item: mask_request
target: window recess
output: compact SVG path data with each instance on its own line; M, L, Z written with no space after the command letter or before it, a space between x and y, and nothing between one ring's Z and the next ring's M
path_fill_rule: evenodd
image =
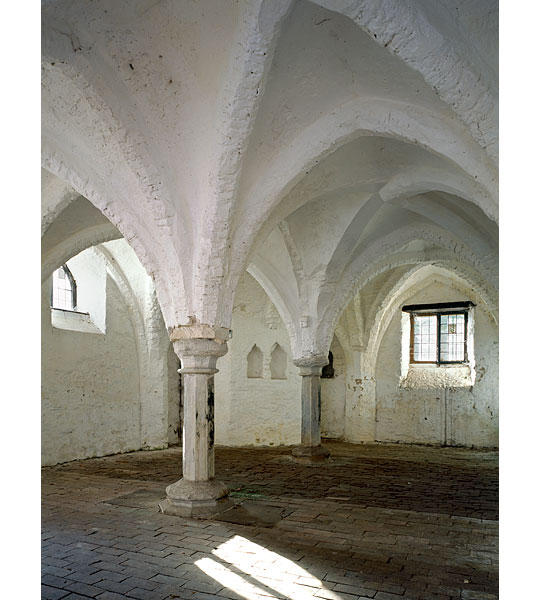
M405 305L402 310L410 314L410 364L468 364L467 342L469 310L475 305L471 302L452 302L424 305Z

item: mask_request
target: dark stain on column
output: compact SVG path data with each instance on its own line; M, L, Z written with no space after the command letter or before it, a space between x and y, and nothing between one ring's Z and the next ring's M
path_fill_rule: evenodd
M214 377L209 375L208 380L208 391L207 412L206 417L208 424L208 449L212 451L214 444Z
M320 379L318 376L315 381L315 383L317 387L318 405L318 409L317 420L320 425L321 415L321 390Z

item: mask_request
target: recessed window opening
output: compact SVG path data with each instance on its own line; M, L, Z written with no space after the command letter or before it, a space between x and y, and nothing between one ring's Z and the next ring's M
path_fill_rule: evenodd
M63 265L53 273L53 281L51 297L51 307L62 310L75 311L77 310L77 288L75 280L67 265Z
M458 308L469 308L473 303L452 303L433 305L404 306L402 311L410 313L410 363L446 364L468 363L467 346L468 310L454 310ZM440 310L431 310L438 307Z
M53 328L82 333L106 334L107 278L107 268L106 263L98 249L92 247L84 250L69 260L52 274L50 303L51 307L51 324Z

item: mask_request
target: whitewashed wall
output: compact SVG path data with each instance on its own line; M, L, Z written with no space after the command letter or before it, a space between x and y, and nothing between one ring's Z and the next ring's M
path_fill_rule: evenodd
M396 311L382 340L376 365L376 419L375 436L377 441L402 442L490 447L498 445L498 337L497 327L480 305L474 309L475 329L475 353L477 377L474 386L439 388L418 387L412 388L400 387L401 365L401 310ZM440 282L434 282L422 291L411 297L406 304L414 304L469 300L463 294Z
M233 337L228 343L229 352L218 361L219 372L215 377L215 440L218 445L236 446L249 445L292 445L300 442L301 378L297 367L292 364L288 335L276 310L261 287L248 273L244 273L237 289L232 321ZM287 354L286 379L271 379L270 366L271 351L277 342ZM263 353L263 378L247 378L247 357L255 343Z
M146 448L164 447L169 443L177 443L179 426L179 388L178 361L169 341L150 278L124 240L117 240L85 251L67 262L78 282L82 301L86 282L91 301L79 303L81 309L89 311L91 319L99 321L101 328L84 326L77 331L76 320L81 317L73 313L53 312L68 316L62 322L62 329L52 325L50 303L50 279L42 287L42 464L51 465L61 462Z
M139 365L134 333L119 292L108 276L106 306L107 334L87 333L57 329L50 326L49 285L43 285L42 306L42 459L44 465L138 449L140 443L140 410Z

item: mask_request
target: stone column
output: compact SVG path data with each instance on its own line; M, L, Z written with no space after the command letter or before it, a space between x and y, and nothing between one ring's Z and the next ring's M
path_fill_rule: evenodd
M321 404L321 385L320 378L322 367L328 363L328 357L309 357L293 361L295 365L299 367L302 378L302 409L301 432L301 445L293 449L292 454L296 457L311 460L324 460L330 455L329 451L321 445L320 426Z
M214 374L218 371L215 367L217 359L227 353L227 346L224 340L188 338L173 341L174 348L182 363L182 367L179 371L183 376L183 467L183 478L166 488L167 499L160 504L163 513L191 517L210 517L220 512L227 507L228 490L224 484L214 479Z

